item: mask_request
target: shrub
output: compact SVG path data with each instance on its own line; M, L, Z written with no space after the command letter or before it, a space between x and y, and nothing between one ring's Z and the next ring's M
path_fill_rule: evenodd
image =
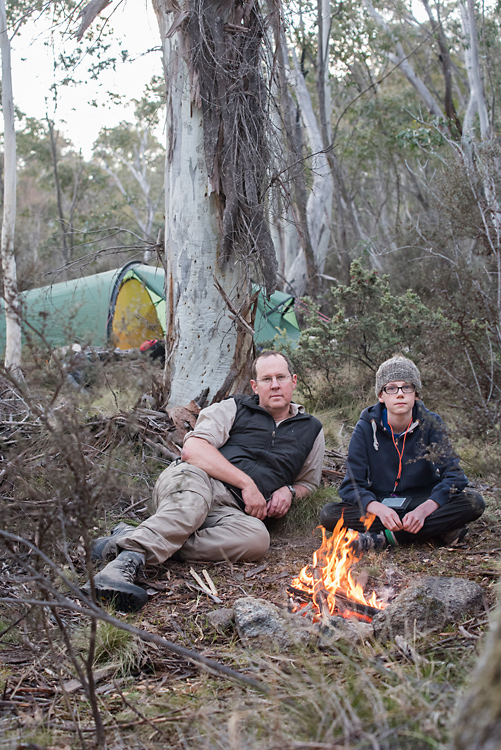
M349 285L332 286L326 297L326 308L333 311L330 318L321 314L319 306L309 299L305 299L306 310L305 321L297 349L286 347L302 383L311 398L324 403L339 404L345 396L347 389L353 391L354 380L358 379L362 390L373 383L375 373L381 362L399 352L404 352L419 364L425 348L425 333L428 328L439 322L439 317L428 309L416 294L410 291L400 295L392 295L387 276L380 277L376 271L364 269L359 259L351 264Z

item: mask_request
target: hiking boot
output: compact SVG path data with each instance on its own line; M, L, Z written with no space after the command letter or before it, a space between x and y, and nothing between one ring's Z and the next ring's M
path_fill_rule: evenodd
M114 559L118 554L120 550L117 546L117 540L135 530L135 527L122 522L112 529L110 536L97 538L93 543L91 553L93 561L109 561Z
M385 549L388 545L384 532L376 533L367 532L365 533L358 533L358 536L349 544L355 554L359 555L371 551L379 551Z
M148 600L148 595L144 589L134 584L135 576L145 564L145 556L141 553L124 550L100 572L94 576L94 581L97 601L111 602L117 610L125 612L139 611ZM90 580L81 589L86 595L90 595L91 591Z

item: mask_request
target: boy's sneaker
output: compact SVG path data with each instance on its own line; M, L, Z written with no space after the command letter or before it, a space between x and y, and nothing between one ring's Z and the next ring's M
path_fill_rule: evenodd
M137 573L145 566L145 556L141 553L124 550L100 572L94 576L95 591L97 600L111 603L118 611L128 612L137 611L142 608L148 599L148 595L144 589L134 583ZM91 594L90 580L80 589L87 595Z
M117 540L135 530L135 527L122 522L112 529L110 536L97 538L93 543L91 553L93 561L107 561L112 560L118 555L119 551L117 547Z
M371 551L379 551L384 549L388 546L388 542L385 536L384 532L376 533L367 532L363 533L359 533L357 537L351 543L351 547L355 554L361 555L362 554Z

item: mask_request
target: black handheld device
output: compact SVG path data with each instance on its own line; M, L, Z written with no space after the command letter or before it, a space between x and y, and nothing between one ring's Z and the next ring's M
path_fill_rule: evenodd
M382 504L390 508L398 510L402 510L406 509L410 502L411 498L401 497L387 497L382 500Z

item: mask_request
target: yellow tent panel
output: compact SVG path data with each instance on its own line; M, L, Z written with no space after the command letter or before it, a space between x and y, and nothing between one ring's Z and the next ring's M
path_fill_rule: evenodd
M111 339L114 346L119 349L138 348L145 339L163 338L163 333L154 304L143 283L136 278L129 278L121 285L116 299L112 327L112 335Z

